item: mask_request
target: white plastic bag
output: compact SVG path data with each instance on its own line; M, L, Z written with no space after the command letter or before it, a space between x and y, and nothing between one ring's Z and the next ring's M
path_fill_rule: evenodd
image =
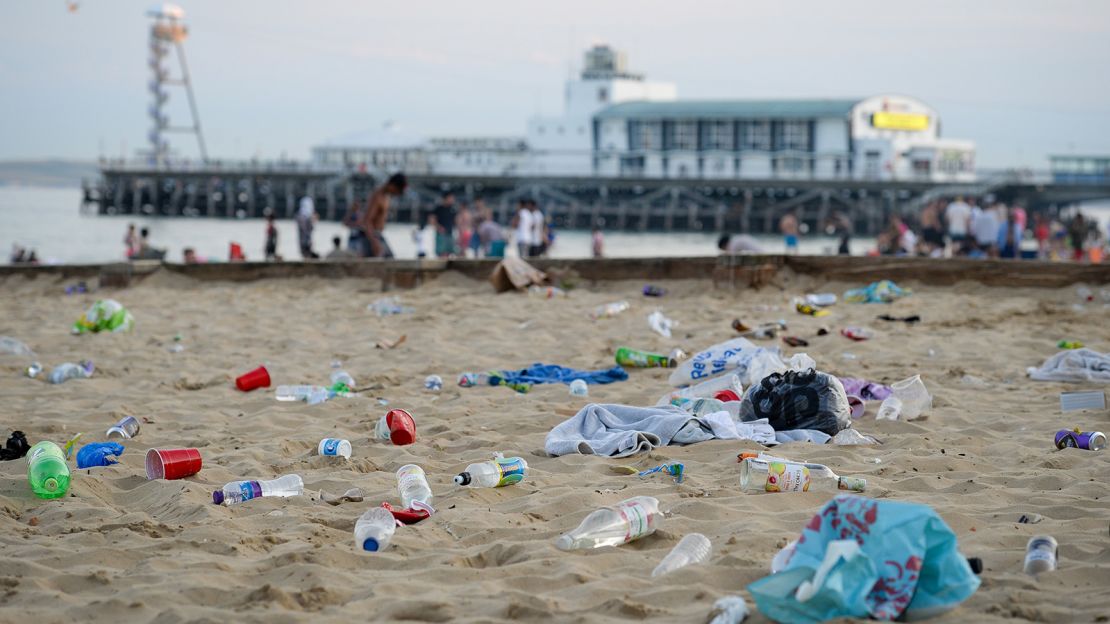
M748 370L754 358L766 358L765 352L781 362L778 347L766 348L756 346L746 338L739 337L713 346L698 353L682 363L672 373L668 381L672 386L681 387L705 381L728 372L735 372L745 387L759 381L752 382ZM765 368L766 364L760 365Z
M656 310L647 317L649 326L656 332L669 339L672 335L671 328L676 324L673 320L664 316L661 311Z

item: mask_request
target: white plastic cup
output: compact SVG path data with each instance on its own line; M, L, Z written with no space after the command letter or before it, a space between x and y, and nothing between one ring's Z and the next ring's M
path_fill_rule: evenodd
M569 391L572 396L588 396L589 392L588 385L584 380L576 379L569 384Z
M923 414L932 404L932 397L925 386L919 374L892 384L893 396L898 398L902 404L902 417L906 420L914 420Z

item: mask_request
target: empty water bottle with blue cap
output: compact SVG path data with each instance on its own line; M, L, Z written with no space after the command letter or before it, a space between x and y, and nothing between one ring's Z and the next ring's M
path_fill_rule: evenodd
M290 474L271 480L258 480L236 481L228 483L220 490L213 491L213 500L214 504L235 505L255 498L266 497L285 497L298 496L303 493L303 482L300 476L295 474Z
M494 460L471 464L454 478L455 483L461 486L477 488L485 488L502 487L518 483L525 477L528 466L525 460L520 457L513 457L505 458L502 453L496 453Z
M369 552L377 552L387 547L394 533L397 523L391 512L381 507L375 507L364 513L356 522L354 531L356 547Z

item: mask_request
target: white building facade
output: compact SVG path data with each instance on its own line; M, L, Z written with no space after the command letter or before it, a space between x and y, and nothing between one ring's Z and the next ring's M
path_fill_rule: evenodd
M637 178L918 180L962 182L974 181L974 144L970 141L940 138L940 118L935 110L910 96L883 95L860 99L679 101L674 84L647 81L628 70L625 55L607 46L596 46L586 52L584 68L578 78L567 82L563 115L530 118L525 137L434 138L429 140L383 136L333 141L314 149L314 160L325 166L466 176L592 176Z

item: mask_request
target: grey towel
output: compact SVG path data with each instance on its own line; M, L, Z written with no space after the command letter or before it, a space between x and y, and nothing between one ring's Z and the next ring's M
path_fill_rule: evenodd
M552 456L581 453L617 457L624 457L669 444L676 434L693 416L675 406L648 407L634 407L616 404L592 404L587 405L573 417L559 424L550 431L545 440L545 451Z

